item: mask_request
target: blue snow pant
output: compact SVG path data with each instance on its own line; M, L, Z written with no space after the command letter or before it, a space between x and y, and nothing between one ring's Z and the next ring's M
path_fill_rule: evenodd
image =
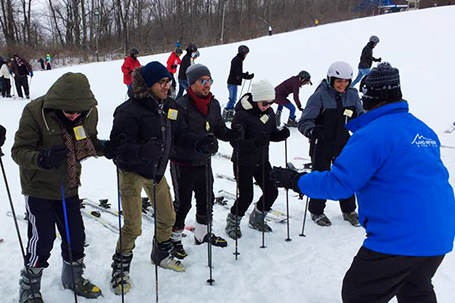
M186 89L188 89L189 85L187 80L183 80L179 79L179 90L175 100L177 100L181 97L182 97Z
M290 112L289 118L292 120L294 120L296 118L295 111L296 113L296 108L292 103L288 103L285 105L279 105L277 110L282 111L283 107L286 107Z
M237 100L238 89L238 85L236 85L228 84L227 86L229 93L229 100L226 106L226 109L231 110L233 110L236 102Z
M363 77L369 74L371 70L372 69L369 68L365 69L359 69L358 75L357 76L355 80L351 83L350 87L354 87L357 83L361 81Z

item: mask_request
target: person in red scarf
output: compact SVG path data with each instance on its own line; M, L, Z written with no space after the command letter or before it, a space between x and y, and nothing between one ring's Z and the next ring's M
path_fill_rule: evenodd
M210 238L213 246L227 247L227 240L207 232L207 224L211 224L211 214L207 210L207 196L212 204L214 199L213 189L210 193L206 192L213 188L213 179L210 164L210 156L218 151L218 140L229 141L241 136L242 130L233 131L226 126L221 114L221 109L219 101L215 99L210 91L213 81L209 69L201 64L196 64L188 68L186 73L189 85L187 93L179 99L178 103L181 108L179 112L184 118L189 132L198 137L194 150L190 150L174 145L171 155L171 173L175 196L174 206L176 213L176 220L173 227L172 241L174 245L176 258L184 259L187 255L181 241L185 223L185 219L191 207L192 192L195 192L196 206L195 241L197 245L208 242Z
M132 48L129 56L125 57L124 62L121 68L122 71L124 75L124 84L129 88L131 84L132 80L132 72L133 72L135 68L142 66L137 58L137 54L138 56L139 52L137 48Z

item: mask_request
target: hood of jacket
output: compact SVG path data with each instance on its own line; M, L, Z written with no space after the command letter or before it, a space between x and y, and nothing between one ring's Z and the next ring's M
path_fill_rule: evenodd
M43 109L56 109L68 111L88 111L97 105L97 102L90 88L90 85L85 75L81 73L76 73L68 72L62 76L53 84L44 97Z
M267 112L262 112L259 108L257 102L253 102L253 98L251 93L246 93L246 94L242 96L242 97L236 105L235 108L236 112L237 111L241 110L250 111L259 115L263 114Z
M143 67L139 67L134 70L132 76L132 80L130 88L128 90L128 95L130 98L134 98L139 100L144 99L152 99L157 100L157 98L152 94L151 90L146 84L144 79L142 75L142 71Z

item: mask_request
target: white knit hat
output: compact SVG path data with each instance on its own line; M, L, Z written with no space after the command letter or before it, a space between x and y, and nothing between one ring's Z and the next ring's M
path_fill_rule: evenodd
M275 98L275 91L273 86L268 80L264 79L262 80L256 81L252 83L251 93L253 97L253 101L255 102L266 101L274 100Z

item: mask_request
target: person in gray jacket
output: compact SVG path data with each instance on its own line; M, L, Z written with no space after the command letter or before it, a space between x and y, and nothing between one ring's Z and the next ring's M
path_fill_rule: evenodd
M339 61L333 63L329 68L327 75L327 79L323 80L314 93L309 99L299 121L298 129L305 136L310 139L310 154L313 171L325 171L330 170L331 165L340 153L350 137L349 131L343 126L349 121L363 113L363 108L357 90L349 87L352 80L353 70L351 66L345 62ZM321 226L330 226L331 222L324 212L325 204L326 200L311 198L309 204L309 210L313 221ZM356 211L355 195L349 198L340 200L340 204L344 219L348 221L354 226L359 226L358 217Z

